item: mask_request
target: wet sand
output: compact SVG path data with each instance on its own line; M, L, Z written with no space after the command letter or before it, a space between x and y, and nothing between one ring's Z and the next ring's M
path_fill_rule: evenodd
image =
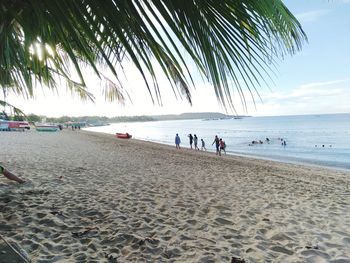
M240 258L247 262L350 262L350 174L346 172L232 156L219 157L212 153L199 152L134 140L117 139L110 135L68 130L56 133L20 132L0 132L0 163L16 174L30 180L21 186L0 176L0 233L9 242L19 248L25 256L35 262L231 262L232 258Z

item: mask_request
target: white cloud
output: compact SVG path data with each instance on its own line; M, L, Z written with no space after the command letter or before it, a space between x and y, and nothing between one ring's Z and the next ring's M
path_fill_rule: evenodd
M346 78L348 79L335 80L333 81L321 82L317 82L306 84L300 86L301 89L314 88L318 87L329 86L346 82L350 80L350 78Z
M323 82L310 83L302 85L288 92L275 92L266 94L262 94L263 103L258 103L256 114L259 115L285 115L308 114L335 113L341 113L350 112L350 105L348 102L350 99L350 79L342 79L344 80L339 80Z
M327 9L321 9L319 10L315 10L302 13L297 14L295 15L300 22L312 22L317 20L323 16L329 13L331 11Z

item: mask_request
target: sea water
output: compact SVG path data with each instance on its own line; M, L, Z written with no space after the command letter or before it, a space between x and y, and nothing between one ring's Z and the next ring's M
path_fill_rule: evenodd
M350 114L333 114L331 115L310 115L267 117L246 117L239 119L205 120L200 119L194 120L184 120L126 123L115 123L108 126L87 128L88 130L113 134L117 132L127 132L133 135L133 138L166 144L174 145L174 138L177 132L181 139L181 146L189 148L188 134L196 134L199 139L197 146L201 146L200 139L204 139L208 151L215 151L215 147L212 143L216 134L224 140L227 146L226 153L244 155L286 162L313 164L344 169L350 169ZM262 140L262 144L252 144L252 140L257 141ZM286 141L286 146L282 145L281 139ZM265 138L270 139L268 143Z

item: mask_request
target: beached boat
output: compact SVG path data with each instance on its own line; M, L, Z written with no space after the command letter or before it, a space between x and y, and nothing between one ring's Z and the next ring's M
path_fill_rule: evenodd
M9 123L6 121L0 120L0 131L8 131L9 129Z
M36 125L36 130L40 132L55 132L60 128L56 125L52 125L42 124L40 125Z
M116 137L118 138L125 139L129 139L133 136L127 133L116 133Z
M30 126L28 122L26 121L16 121L0 120L0 130L9 130L7 131L19 130L23 131L26 129L30 130Z

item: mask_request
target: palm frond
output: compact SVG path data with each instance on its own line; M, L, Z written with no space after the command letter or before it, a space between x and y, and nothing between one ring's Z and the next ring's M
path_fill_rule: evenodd
M83 71L84 67L89 66L99 78L104 79L99 69L100 64L106 65L118 80L117 66L128 60L134 64L143 78L147 89L154 100L161 105L161 94L154 63L158 64L174 89L179 89L173 94L186 97L191 102L190 89L195 83L193 74L187 66L186 57L190 57L200 72L214 88L218 101L225 107L234 108L233 97L238 95L242 100L242 105L246 107L244 89L248 90L253 98L258 94L258 89L268 76L278 59L300 50L307 38L298 21L290 12L281 0L219 0L138 0L106 0L102 1L90 0L48 0L44 1L34 0L3 0L0 4L0 70L5 73L0 79L0 86L6 86L10 83L16 93L31 97L37 81L49 87L56 87L55 75L64 76L72 84L72 75L77 73L78 79L71 87L86 97L87 86ZM124 100L122 85L111 85L109 80L106 89L115 93L106 92L108 99ZM153 85L154 92L150 91Z
M14 116L26 117L26 114L20 109L5 101L1 100L0 101L0 105L4 107L8 107L12 110L10 111L13 112Z

